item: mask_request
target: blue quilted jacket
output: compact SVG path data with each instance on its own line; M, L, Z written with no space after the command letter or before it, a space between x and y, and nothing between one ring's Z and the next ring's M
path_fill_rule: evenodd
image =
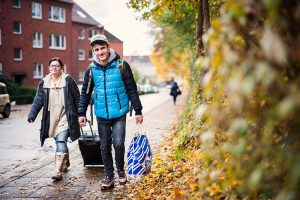
M82 87L79 104L78 113L79 116L86 116L86 111L92 96L93 90L94 92L93 100L94 104L95 114L98 118L107 119L114 119L122 116L129 112L129 100L133 107L136 115L142 115L142 107L137 90L137 87L133 76L132 71L129 65L125 60L123 63L123 74L122 76L119 68L119 64L120 56L116 52L112 52L110 61L104 66L94 61L90 65L87 69L85 73L84 80ZM89 77L93 77L92 79Z
M96 116L105 119L112 119L125 115L129 110L129 102L125 87L118 67L118 61L116 60L112 62L106 68L96 67L98 66L94 63L91 64L93 77L94 87L94 107Z

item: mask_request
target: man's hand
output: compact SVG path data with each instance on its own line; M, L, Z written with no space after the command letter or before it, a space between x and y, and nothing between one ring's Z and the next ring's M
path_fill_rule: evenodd
M143 115L137 115L135 116L136 122L136 124L142 124L143 122Z
M86 126L86 117L83 116L78 118L79 125L83 127Z

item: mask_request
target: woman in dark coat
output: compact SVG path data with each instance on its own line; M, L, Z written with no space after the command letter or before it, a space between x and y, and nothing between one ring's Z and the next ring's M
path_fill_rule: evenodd
M177 84L177 82L174 82L171 88L170 95L174 97L173 98L174 105L176 105L176 100L177 96L181 94L181 92Z
M55 57L49 61L49 69L50 73L40 81L37 92L28 115L28 122L30 123L34 122L39 112L43 108L42 120L41 122L40 137L41 145L42 147L46 138L54 138L56 143L55 170L52 179L59 180L62 178L62 173L65 172L70 165L67 143L68 136L73 141L79 138L80 134L80 130L78 122L78 116L77 112L78 108L80 93L77 85L73 78L63 72L63 63L59 58Z

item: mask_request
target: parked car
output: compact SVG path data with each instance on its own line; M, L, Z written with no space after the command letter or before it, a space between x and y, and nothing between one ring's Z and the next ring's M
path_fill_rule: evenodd
M154 93L158 93L159 91L158 86L151 85L147 84L143 85L138 85L137 88L138 86L138 91L139 95L148 94Z
M4 83L0 82L0 113L2 114L3 118L8 118L10 114L11 110L11 106L8 92L7 91L6 85Z

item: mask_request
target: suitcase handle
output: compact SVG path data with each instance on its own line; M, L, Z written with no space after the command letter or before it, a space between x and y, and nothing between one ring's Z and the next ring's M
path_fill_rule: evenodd
M92 129L91 122L90 120L87 120L88 123L92 134L93 140L94 141L95 141L95 137L96 133L95 135ZM87 132L85 135L82 128L80 125L81 132L81 136L82 135L85 142L86 142L86 140Z

